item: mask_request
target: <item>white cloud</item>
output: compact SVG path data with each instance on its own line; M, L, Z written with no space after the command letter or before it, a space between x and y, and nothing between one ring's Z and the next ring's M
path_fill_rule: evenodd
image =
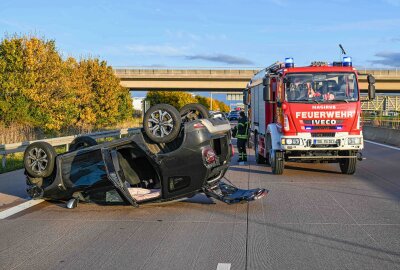
M129 45L125 47L131 52L136 54L147 55L169 56L184 56L188 49L189 48L184 46L178 47L166 44L167 45L154 45L136 44L132 44L134 45Z
M189 40L197 42L202 41L219 41L226 40L227 36L224 34L197 34L185 31L179 31L181 30L176 31L172 30L166 30L165 32L168 38L181 39L186 41Z
M250 60L245 58L224 54L219 54L211 55L197 54L199 55L194 55L186 56L187 61L188 60L202 60L227 64L232 65L254 65L254 63Z
M379 64L392 67L400 67L400 53L396 52L379 52L374 55L382 59L376 60L374 60L368 61L374 64Z

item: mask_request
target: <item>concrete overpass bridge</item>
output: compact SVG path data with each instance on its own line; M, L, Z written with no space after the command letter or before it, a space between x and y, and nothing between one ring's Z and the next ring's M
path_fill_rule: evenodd
M196 69L190 68L142 68L144 67L135 68L119 67L114 69L115 74L121 79L121 85L133 91L164 90L199 91L216 92L241 92L254 74L262 68L200 68ZM373 74L376 78L376 89L378 93L400 93L400 70L380 70L358 69L361 74L368 73ZM367 88L366 75L360 75L360 85L362 92L366 92Z

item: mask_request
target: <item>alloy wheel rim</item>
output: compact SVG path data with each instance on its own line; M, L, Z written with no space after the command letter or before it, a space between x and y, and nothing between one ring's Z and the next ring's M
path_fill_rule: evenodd
M171 115L171 114L166 111L160 110L154 111L156 112L151 113L150 117L148 121L149 128L151 132L154 136L162 138L168 136L172 131L174 126L173 125L173 119Z
M47 167L47 166L49 162L48 157L45 151L41 148L34 147L34 148L29 151L28 154L28 165L31 170L36 173L39 174L43 173Z

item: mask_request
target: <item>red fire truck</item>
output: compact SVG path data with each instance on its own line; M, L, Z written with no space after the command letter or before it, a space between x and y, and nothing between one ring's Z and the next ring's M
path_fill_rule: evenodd
M351 58L346 56L342 62L335 62L330 65L323 62L314 62L309 66L295 68L293 58L286 58L284 63L277 62L270 66L260 71L252 78L244 92L244 102L247 106L250 122L251 136L250 141L254 146L257 163L270 163L273 174L283 174L285 162L322 162L339 163L341 172L345 174L355 174L357 160L362 160L363 138L360 123L361 105L358 81L358 72L352 66ZM369 101L375 98L375 78L371 75L367 75Z

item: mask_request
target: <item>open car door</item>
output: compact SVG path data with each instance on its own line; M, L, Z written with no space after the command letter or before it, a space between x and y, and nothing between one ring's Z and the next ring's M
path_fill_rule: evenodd
M138 207L138 205L135 199L131 196L127 187L125 183L125 179L122 177L121 170L119 164L116 150L102 149L103 155L107 170L108 178L125 199L131 204L136 207Z
M267 195L269 191L265 189L260 188L247 190L245 189L240 189L232 185L226 183L222 181L219 181L213 185L208 185L203 188L204 193L208 196L217 199L226 203L231 204L242 202L251 201L262 198Z

